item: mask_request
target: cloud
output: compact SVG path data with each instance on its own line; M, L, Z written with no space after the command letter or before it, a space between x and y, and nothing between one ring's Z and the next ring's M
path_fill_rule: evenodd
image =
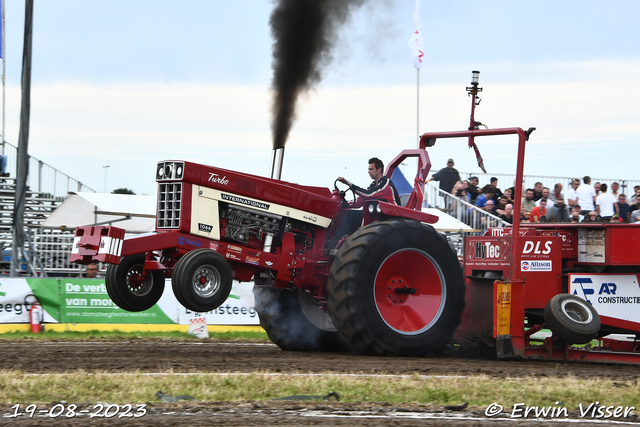
M104 180L102 165L109 164L109 188L126 187L153 194L155 190L153 174L157 161L165 159L184 159L260 175L268 174L271 151L271 138L269 110L271 95L265 87L159 82L107 84L62 81L33 87L30 144L30 154L97 189L102 189ZM640 112L634 102L639 95L635 79L640 73L640 61L607 61L603 62L555 64L544 69L546 78L504 83L492 82L481 73L482 101L476 112L476 118L491 127L538 127L527 147L527 173L554 175L585 175L632 174L634 163L625 160L637 145ZM283 179L314 185L331 185L338 174L349 172L353 181L368 182L365 161L374 155L388 161L403 149L416 147L416 86L321 87L301 101L298 121L294 125L286 150ZM466 83L454 85L430 85L425 81L420 88L420 132L464 129L468 126L470 102L464 89ZM515 168L515 138L493 138L478 141L490 173L511 173ZM429 151L435 169L443 166L447 158L454 156L458 170L476 171L475 157L464 142L441 141ZM7 89L7 141L17 143L19 115L19 88L10 85ZM565 79L573 72L582 76L576 82ZM552 70L558 70L558 79L552 79Z

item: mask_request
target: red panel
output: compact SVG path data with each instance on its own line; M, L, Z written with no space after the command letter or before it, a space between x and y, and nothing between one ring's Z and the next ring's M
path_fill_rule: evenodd
M287 206L331 218L335 216L340 206L340 199L338 195L332 193L328 188L305 186L278 180L193 163L185 162L185 171L184 182L190 182L194 184L227 192L234 195L250 197L263 201Z
M520 239L518 249L514 254L514 267L525 283L525 308L544 308L550 299L557 294L562 292L562 242L560 237L536 236L527 236Z
M640 225L619 225L613 224L606 229L606 235L607 249L610 255L610 263L614 265L640 265Z

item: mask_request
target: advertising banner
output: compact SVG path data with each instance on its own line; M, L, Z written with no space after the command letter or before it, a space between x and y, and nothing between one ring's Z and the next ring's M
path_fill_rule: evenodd
M164 293L158 303L148 310L140 312L129 312L116 306L109 297L103 279L57 278L30 279L16 278L0 279L0 323L28 323L30 306L24 302L28 295L35 295L45 311L45 323L52 323L174 324L188 325L192 313L178 302L173 294L170 280L166 280ZM204 314L208 325L259 325L259 320L253 304L252 282L244 283L234 282L230 296L218 309Z
M638 276L634 274L569 274L569 293L584 299L594 307L599 315L631 322L640 323L640 282Z

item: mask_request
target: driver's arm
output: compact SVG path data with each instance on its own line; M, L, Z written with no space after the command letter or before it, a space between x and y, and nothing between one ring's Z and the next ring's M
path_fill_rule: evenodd
M346 179L342 177L338 177L337 180L342 183L348 185L350 188L352 185L352 183Z
M371 187L367 189L362 188L352 184L351 183L350 188L359 196L368 199L372 199L385 200L392 203L396 204L393 191L390 185L390 180L386 177L382 177L380 181L376 185Z

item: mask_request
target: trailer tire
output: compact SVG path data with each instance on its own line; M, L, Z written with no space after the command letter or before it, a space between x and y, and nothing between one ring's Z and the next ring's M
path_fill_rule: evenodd
M569 344L585 344L598 337L601 325L601 321L599 315L592 305L583 299L573 295L567 294L557 294L547 304L544 310L543 316L548 328L558 337Z
M315 316L309 316L309 310L306 315L303 306L308 303L302 302L310 295L302 290L281 290L276 288L260 286L254 286L253 290L255 302L255 308L258 314L261 326L265 330L271 341L283 350L292 351L313 351L336 352L348 351L350 347L341 340L338 332L331 323L322 325Z
M374 355L417 356L437 351L448 343L460 322L465 303L465 280L456 255L444 236L428 225L409 219L393 219L367 225L349 237L339 251L331 268L328 285L329 307L334 323L342 338L356 353Z
M227 261L218 253L209 249L198 249L185 254L177 263L172 274L172 286L176 298L185 307L195 312L207 312L218 308L229 296L233 282L233 273Z
M145 254L137 254L123 257L117 265L113 264L108 266L105 278L105 286L110 299L119 307L127 311L136 312L147 310L157 303L163 294L165 283L165 277L163 271L153 270L148 270L146 278L140 276L144 266L145 258Z

